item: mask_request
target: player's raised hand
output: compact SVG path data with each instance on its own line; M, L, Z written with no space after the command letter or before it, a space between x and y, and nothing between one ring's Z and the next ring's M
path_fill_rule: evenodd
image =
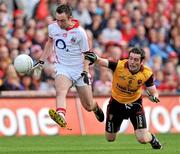
M85 54L85 59L90 61L89 65L92 65L97 59L97 55L93 52L88 51L88 52L83 53Z

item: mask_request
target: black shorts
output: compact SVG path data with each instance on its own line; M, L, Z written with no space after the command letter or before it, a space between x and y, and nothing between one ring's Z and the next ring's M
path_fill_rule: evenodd
M136 101L130 104L124 104L120 103L114 99L112 98L111 98L107 107L106 127L106 131L110 133L115 133L119 131L120 129L120 127L124 119L126 119L130 118L130 120L134 128L134 130L139 129L145 128L147 127L146 122L144 111L142 104L142 98L140 98Z

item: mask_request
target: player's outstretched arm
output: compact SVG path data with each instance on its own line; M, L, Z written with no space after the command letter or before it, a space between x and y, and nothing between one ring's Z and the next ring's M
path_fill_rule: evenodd
M34 65L32 69L33 75L37 77L38 78L40 78L44 63L44 62L50 55L52 51L53 44L53 40L50 38L48 38L48 40L45 45L44 51L41 56L39 61Z
M45 45L44 51L41 56L40 59L41 61L45 61L51 54L53 50L53 39L52 38L48 38L48 39Z
M99 64L99 65L104 67L108 67L109 63L108 59L103 58L99 57L97 57L97 59L96 63Z
M101 66L108 67L108 62L109 64L108 60L100 57L93 52L86 52L85 55L85 59L89 61L89 65L93 65L91 64L96 63L100 65Z

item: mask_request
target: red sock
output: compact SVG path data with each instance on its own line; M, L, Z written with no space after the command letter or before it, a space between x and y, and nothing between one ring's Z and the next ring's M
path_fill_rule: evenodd
M65 116L66 112L66 109L64 108L57 108L56 111L60 113L63 113Z

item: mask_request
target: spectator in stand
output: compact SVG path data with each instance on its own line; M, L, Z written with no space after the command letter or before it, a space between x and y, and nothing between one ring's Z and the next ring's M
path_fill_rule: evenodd
M156 44L157 42L157 38L158 34L156 29L154 28L153 28L149 30L148 33L148 38L151 46L151 44Z
M14 29L13 33L13 37L17 38L19 40L26 37L25 33L25 29L23 28L18 28Z
M178 70L176 69L177 67L179 62L179 58L177 53L176 52L172 52L171 54L170 52L169 59L168 60L173 63L175 70Z
M112 83L111 85L112 79L112 72L110 72L107 68L101 67L100 70L100 79L95 81L93 85L94 90L94 94L97 95L110 95L111 93L111 89Z
M179 60L178 62L180 65L180 36L176 36L174 39L173 45L172 46L177 55Z
M115 10L112 10L111 14L111 18L117 19L116 20L117 26L118 27L116 28L120 30L122 26L121 23L120 19L120 15L119 11Z
M103 6L103 18L105 23L107 23L111 17L111 5L109 3L105 3Z
M117 61L122 58L122 53L120 44L119 44L115 42L111 41L112 42L107 42L105 49L105 51L102 56L105 58L106 58L113 61Z
M55 93L55 87L54 78L53 78L49 76L49 77L46 78L44 82L41 82L38 90L42 91L46 91L50 92Z
M153 64L153 60L150 55L150 51L149 47L144 47L143 49L145 52L145 58L143 63L149 67L152 68Z
M6 75L3 83L0 88L0 90L23 90L23 87L20 82L19 78L13 65L9 65L6 71Z
M25 32L28 39L32 41L32 40L34 37L36 29L36 23L35 19L31 19L27 21L26 27L26 31Z
M0 36L0 47L2 47L6 45L7 41L4 37Z
M174 64L170 61L169 61L165 63L164 72L163 71L164 79L162 83L159 87L163 92L169 92L167 93L172 92L172 93L176 92L177 85L177 81L178 77L176 70L174 68Z
M0 83L2 83L0 85L2 85L3 81L4 80L6 75L6 71L9 65L9 63L8 63L4 60L0 60L0 81L1 79Z
M132 25L131 21L129 17L126 16L122 18L122 25L123 25L121 30L122 34L122 39L128 42L129 41L131 41L136 34L136 30Z
M176 92L179 94L180 94L180 74L179 72L178 79L178 83Z
M25 22L24 18L22 18L18 17L19 18L15 17L17 18L14 18L13 25L14 29L18 28L16 29L20 28L24 28Z
M38 28L35 32L34 39L33 37L32 43L34 44L38 44L43 48L44 48L45 42L47 38L46 39L46 34L43 30L39 29Z
M159 87L159 90L160 88L162 92L165 93L170 94L171 92L171 94L176 92L177 88L177 81L175 81L173 75L171 74L165 74L164 76L164 80L163 81Z
M137 27L143 23L143 21L142 23L143 19L141 13L139 9L135 7L133 12L132 19L132 25L135 27Z
M107 26L104 30L103 28L102 35L104 39L105 44L106 43L110 41L115 41L113 42L119 43L122 39L122 35L120 31L116 28L117 26L117 24L116 19L112 18L111 17L108 21Z
M148 10L148 5L147 1L143 1L139 3L139 9L142 17L143 23L145 18L149 13Z
M32 45L30 52L30 54L34 62L34 64L37 63L37 62L39 59L43 51L40 45L36 44L37 45Z
M171 61L167 61L165 64L164 70L164 74L172 74L174 76L174 80L177 80L177 72L176 71L178 70L174 69L174 65Z
M149 31L153 28L153 19L150 15L146 15L148 16L145 16L144 20L144 24L143 24L146 32L146 36L148 36Z
M12 50L15 50L19 48L19 40L17 38L13 37L11 37L8 42L7 45L7 46L11 53Z
M30 53L30 48L32 44L32 42L30 41L25 37L21 38L20 37L19 44L19 53L21 54L25 54L29 55Z
M35 16L36 20L43 20L50 14L49 11L48 4L48 0L40 0L38 4L35 9Z
M1 48L0 46L0 76L1 82L4 78L5 80L6 75L6 71L8 67L12 62L10 58L9 57L9 51L7 47L6 46L2 46Z
M91 30L92 33L94 38L97 40L98 36L101 34L103 27L104 29L102 22L102 16L98 14L94 14L92 17L92 23L90 24L88 24L84 27L87 29Z
M9 56L9 49L5 46L1 47L0 48L0 61L4 61L8 63L6 64L11 64L12 62Z
M9 17L6 3L1 1L0 4L0 23L2 26L7 25L9 27L10 20Z
M14 60L19 54L19 50L15 49L13 49L10 51L10 55L9 56L12 61L13 63L14 61Z
M97 0L90 0L88 4L87 3L88 9L88 10L90 14L91 18L94 14L98 14L102 15L104 12L103 11L105 10L103 10L97 6Z
M155 72L154 76L155 74L154 78L155 76L155 78L154 82L159 92L162 92L163 91L163 87L162 89L161 84L162 84L164 80L164 76L162 70L158 70L160 71Z
M29 75L23 75L21 78L21 83L23 90L35 90L35 87L32 82L32 77Z
M73 10L73 14L74 18L78 20L80 22L81 26L89 25L93 22L92 21L91 17L88 11L86 1L82 0L80 0L77 4L77 6L75 10Z
M8 25L2 25L2 23L0 23L0 36L4 38L5 39L9 39L11 37L9 33L9 29Z
M157 38L158 36L157 43L152 43L150 44L151 56L154 57L152 56L157 56L157 55L161 57L162 57L162 58L164 62L168 60L169 56L170 53L173 52L174 52L173 49L167 41L166 43L166 37L164 32L160 30L158 32Z
M129 49L128 42L124 40L123 39L120 43L121 51L122 51L122 55L121 59L126 59L128 57L128 53Z
M129 47L130 46L134 47L133 46L141 47L141 48L149 46L149 40L146 38L145 33L145 29L143 25L139 25L137 28L137 33L129 43Z
M163 30L166 35L168 35L170 28L170 24L167 17L164 15L162 16L160 16L159 23L162 30Z
M108 49L107 50L108 53L106 53L110 56L108 56L110 60L111 59L113 61L117 61L121 59L122 59L123 53L122 54L121 46L120 45L116 43L112 43L112 45L109 45Z
M154 56L153 58L152 56L153 65L151 67L154 73L155 72L156 72L162 69L163 63L162 61L162 57L158 56Z

